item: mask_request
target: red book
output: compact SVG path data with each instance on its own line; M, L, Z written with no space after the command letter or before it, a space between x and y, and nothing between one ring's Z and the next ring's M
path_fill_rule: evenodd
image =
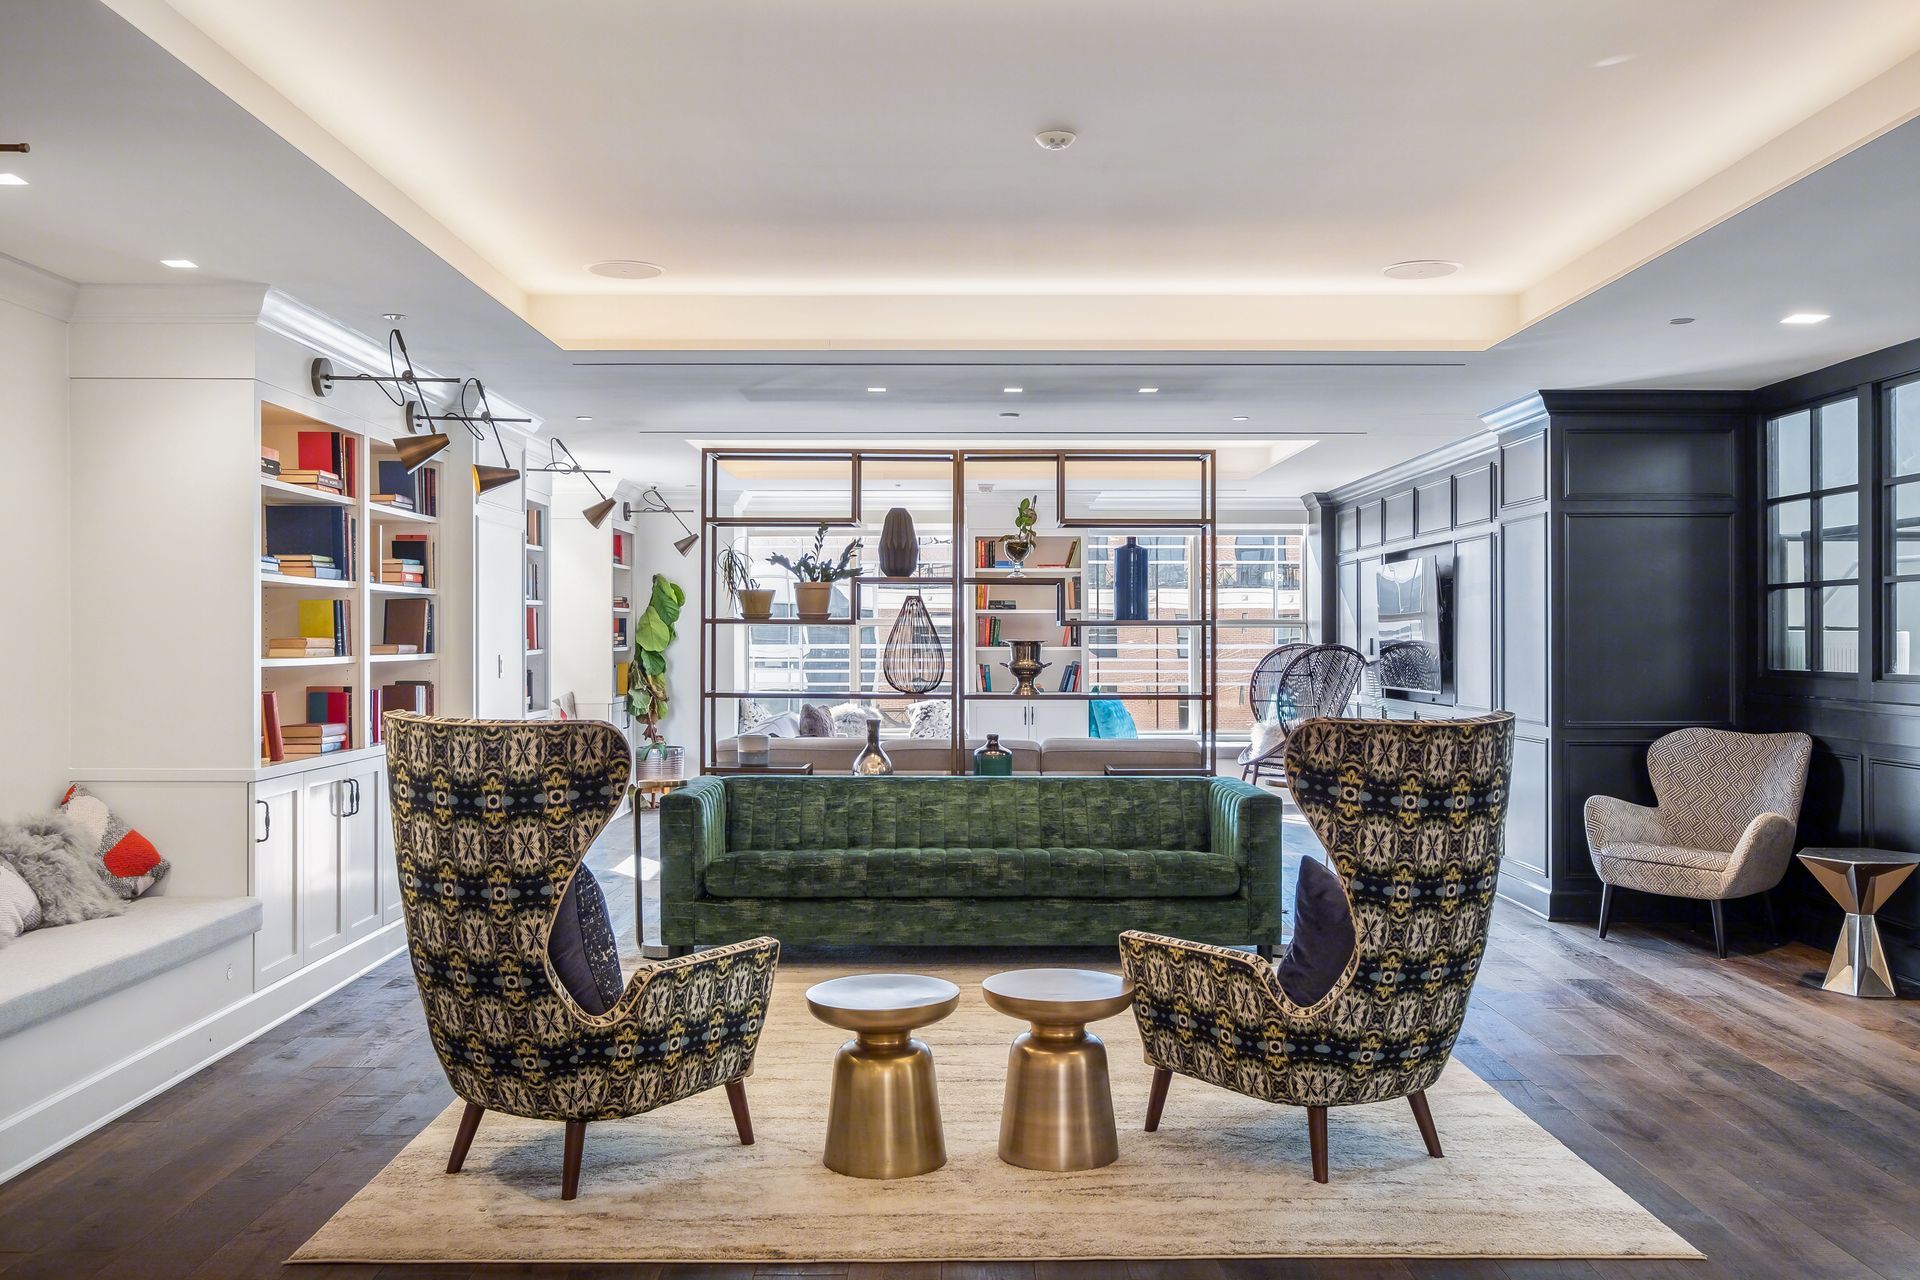
M348 686L308 686L306 690L306 720L311 723L348 724L350 735L352 691Z
M269 763L281 762L286 758L276 690L265 690L262 694L263 755Z
M380 745L383 741L382 708L382 690L376 687L369 690L370 712L369 736L372 745Z

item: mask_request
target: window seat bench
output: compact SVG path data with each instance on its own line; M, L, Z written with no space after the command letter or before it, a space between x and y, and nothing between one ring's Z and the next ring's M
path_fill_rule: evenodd
M162 895L136 899L122 916L33 930L0 950L0 1038L74 1007L147 980L215 950L232 940L249 936L261 927L264 911L258 898L176 897Z

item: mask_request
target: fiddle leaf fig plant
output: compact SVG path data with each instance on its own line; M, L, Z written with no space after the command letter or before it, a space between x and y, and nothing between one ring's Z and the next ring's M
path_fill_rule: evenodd
M658 723L667 714L670 694L667 679L667 649L676 637L675 624L685 604L685 592L679 585L659 574L654 574L648 606L634 623L635 666L627 694L628 710L643 726L642 756L666 745Z

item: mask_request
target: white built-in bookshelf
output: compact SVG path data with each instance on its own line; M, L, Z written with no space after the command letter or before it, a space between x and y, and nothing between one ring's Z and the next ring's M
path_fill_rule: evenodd
M1083 613L1085 557L1082 537L1072 534L1040 534L1033 549L1019 570L1004 554L1001 535L975 535L971 541L973 553L966 575L968 694L1010 694L1018 683L1008 669L1012 640L1039 640L1041 661L1050 664L1035 681L1043 692L1080 692L1086 690L1087 656L1081 630L1067 628L1062 621ZM997 733L1015 739L1084 734L1086 717L1084 701L1057 702L1040 699L1003 702L980 700L968 704L969 734Z
M395 708L439 711L440 611L439 499L444 468L435 462L408 476L389 440L263 397L259 409L259 557L255 572L259 597L258 700L255 723L260 769L295 770L380 747L379 714Z
M523 696L527 714L534 715L545 711L552 701L547 646L550 623L548 597L551 587L547 570L550 535L548 504L529 498L526 504L526 526L524 546L523 601Z

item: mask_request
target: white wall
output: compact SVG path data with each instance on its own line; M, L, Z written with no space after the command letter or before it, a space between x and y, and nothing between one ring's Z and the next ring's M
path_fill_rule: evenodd
M711 551L704 541L682 557L672 545L686 533L672 515L642 513L637 496L628 489L619 496L634 503L635 565L633 578L635 619L647 606L656 572L681 586L687 597L676 627L676 639L667 654L670 694L669 713L659 726L667 744L685 747L687 768L696 768L699 756L699 669L702 557ZM689 527L697 528L697 496L688 492L662 492Z
M0 441L12 479L0 512L0 680L0 819L53 808L67 779L71 740L67 702L70 681L69 550L68 322L74 292L71 287L0 258Z

